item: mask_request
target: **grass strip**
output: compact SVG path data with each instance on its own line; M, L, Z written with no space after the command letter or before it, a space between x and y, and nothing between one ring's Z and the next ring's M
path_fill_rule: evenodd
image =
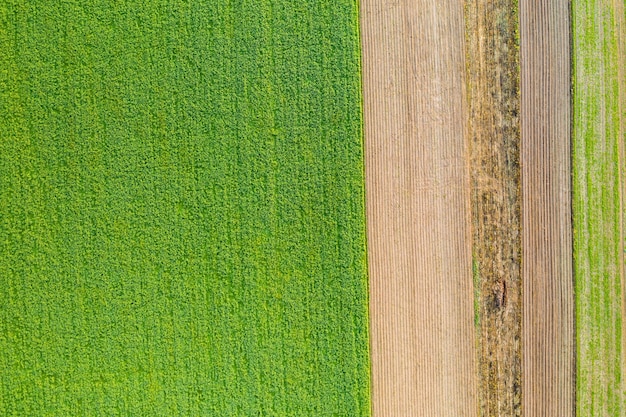
M574 239L577 329L577 416L623 415L626 411L624 384L623 298L624 294L624 242L623 219L624 166L625 116L624 95L625 35L623 2L604 0L574 0L572 4L573 30L573 97L574 119L573 131Z

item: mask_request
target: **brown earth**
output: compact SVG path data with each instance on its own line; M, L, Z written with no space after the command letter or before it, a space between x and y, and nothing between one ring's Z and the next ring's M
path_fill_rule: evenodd
M574 413L574 336L571 214L569 13L567 1L521 1L519 19L513 1L452 0L361 0L361 11L370 295L373 416L518 416L566 416ZM521 45L517 50L517 21L520 27Z
M519 65L517 0L465 0L467 88L468 94L468 131L471 180L472 242L477 347L479 416L521 416L521 410L521 245L520 180L519 150L520 142L519 115Z
M465 133L464 31L462 2L450 0L361 0L363 59L367 213L370 277L371 339L374 416L458 416L476 416L476 378L473 319L470 232L469 179Z
M572 258L571 191L570 21L568 0L520 0L521 119L522 251L523 312L522 331L522 372L523 376L522 405L526 417L550 417L573 416L575 412L574 385L575 364L574 337L574 304Z

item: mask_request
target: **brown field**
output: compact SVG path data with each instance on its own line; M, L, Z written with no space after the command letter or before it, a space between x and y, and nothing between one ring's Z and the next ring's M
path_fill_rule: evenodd
M465 137L464 32L462 2L447 0L404 0L391 2L384 0L365 0L361 2L365 126L366 180L370 277L371 340L373 383L373 410L375 416L473 416L476 412L476 404L473 315L470 234L469 180Z
M571 189L571 160L570 35L568 0L542 1L521 0L520 5L521 129L522 239L522 274L524 303L522 327L523 387L522 395L524 415L530 417L557 416L574 416L574 381L575 365L574 338L574 304L572 258Z
M570 163L569 14L566 0L536 2L522 1L518 17L514 1L497 1L365 0L361 1L367 204L374 416L516 416L570 416L574 411L574 342ZM520 27L521 43L518 50L517 21Z

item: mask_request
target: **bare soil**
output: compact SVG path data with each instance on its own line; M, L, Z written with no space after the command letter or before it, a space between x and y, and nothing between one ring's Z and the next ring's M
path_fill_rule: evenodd
M363 0L361 4L363 63L367 205L370 287L371 342L374 416L474 416L477 410L475 352L472 291L469 179L465 125L465 81L463 3L451 0Z
M569 10L567 1L521 1L518 16L514 1L361 0L366 171L366 195L369 259L373 416L520 416L570 416L574 413L574 311L572 257L570 132L571 127ZM518 49L518 21L521 43Z
M522 372L523 376L522 405L525 417L574 416L575 396L574 302L572 260L571 181L570 15L568 0L541 1L520 0L521 127L521 161L523 318L522 323Z

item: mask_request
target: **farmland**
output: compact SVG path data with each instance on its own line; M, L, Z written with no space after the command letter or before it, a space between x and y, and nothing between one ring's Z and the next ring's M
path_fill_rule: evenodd
M476 410L476 377L474 337L471 242L469 207L469 180L466 170L464 75L465 70L463 4L457 1L403 0L396 2L381 0L362 1L362 21L367 222L369 260L372 363L372 401L374 416L472 416Z
M420 416L621 416L626 414L626 281L626 6L623 0L198 0L47 2L0 0L0 416Z
M465 15L467 110L468 159L470 172L473 272L476 310L475 319L477 358L479 416L517 416L521 414L521 316L522 312L520 178L520 160L519 19L516 0L487 1L483 0L465 0Z
M571 63L569 1L539 1L523 0L520 4L520 122L521 135L520 158L522 229L522 292L523 296L522 335L522 409L525 416L571 416L575 406L575 327L572 252L571 110Z
M139 416L196 415L336 415L369 416L369 368L360 69L357 1L318 2L213 0L203 1L104 2L0 2L0 414L4 416L66 415Z
M626 138L626 83L624 65L626 34L623 2L600 0L577 0L572 2L573 30L573 94L574 122L573 129L574 233L577 333L577 416L622 416L626 411L624 376L625 367L624 332L624 162L624 149Z

